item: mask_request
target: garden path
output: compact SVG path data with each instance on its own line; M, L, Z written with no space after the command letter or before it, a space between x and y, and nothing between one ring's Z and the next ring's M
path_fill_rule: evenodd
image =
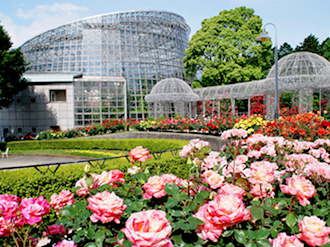
M23 166L28 166L52 163L59 162L75 161L78 158L64 157L44 156L24 156L10 155L10 153L8 158L1 158L0 156L0 168L4 167Z

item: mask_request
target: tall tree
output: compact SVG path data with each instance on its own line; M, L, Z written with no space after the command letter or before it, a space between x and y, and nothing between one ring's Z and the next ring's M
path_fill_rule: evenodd
M321 47L319 43L318 38L317 38L312 34L311 33L308 37L307 36L301 44L300 42L300 46L298 45L295 49L295 51L307 51L312 52L320 55Z
M27 82L22 76L26 69L26 64L24 60L23 55L19 49L11 49L12 43L9 36L0 24L0 109L4 108L9 107L13 100L13 96L23 90L27 87Z
M330 61L330 39L329 37L323 41L321 45L320 51L320 55L321 55Z
M185 73L187 78L192 78L201 77L193 83L205 86L221 85L260 79L265 76L264 71L268 70L271 65L270 63L271 51L271 41L261 43L256 41L256 38L261 32L262 21L260 17L254 14L254 10L246 7L241 7L228 11L223 11L217 16L207 19L202 22L202 28L194 35L189 43L189 47L186 51L186 56L184 60Z
M293 53L294 50L291 45L286 42L282 45L281 45L278 51L278 59L279 59L289 54Z

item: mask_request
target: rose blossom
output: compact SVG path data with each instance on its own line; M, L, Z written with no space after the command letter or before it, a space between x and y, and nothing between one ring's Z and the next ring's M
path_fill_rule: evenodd
M97 174L90 174L93 179L93 182L89 187L86 182L86 177L81 178L81 179L76 182L75 187L81 187L75 192L80 196L81 196L85 198L90 192L91 189L97 189L99 185L98 184L98 179L99 175Z
M224 131L223 132L221 135L221 138L224 140L228 140L232 138L243 138L247 137L247 131L243 129L232 129Z
M298 238L306 242L308 245L313 246L321 246L326 244L330 242L330 240L328 236L330 232L330 227L326 227L326 222L320 219L316 216L312 216L310 217L306 216L301 220L303 221L298 222L299 229L302 233L298 234Z
M133 213L125 223L125 227L122 231L130 242L134 244L133 247L147 246L152 247L174 247L169 238L172 230L170 222L166 217L166 213L164 211L156 210L151 210L143 211L141 212Z
M148 159L152 157L149 152L148 149L141 147L143 146L139 146L131 150L130 151L129 155L132 159L131 160L131 164L133 164L136 162L134 161L144 162Z
M134 167L128 168L127 173L132 174L130 175L135 175L136 173L141 172L141 168L136 166L132 166Z
M267 183L259 183L261 184L257 184L253 185L250 191L251 194L255 197L262 197L260 198L269 197L274 197L275 195L274 191L275 189L271 184Z
M45 236L45 237L50 235L61 234L63 236L67 233L66 228L65 228L61 225L54 224L52 225L47 226L47 231L45 231L43 232L43 236Z
M6 220L5 218L1 217L0 218L0 236L4 235L7 236L14 232L15 232L15 227L11 220L11 219Z
M216 189L220 187L224 181L224 177L219 175L219 173L211 170L206 170L202 175L204 178L203 182L209 184L209 185L212 189Z
M98 186L105 185L103 184L108 184L113 187L117 187L119 185L115 182L125 183L124 174L124 173L117 169L113 169L115 170L110 170L109 172L103 171L98 177Z
M90 217L92 221L92 222L96 223L99 219L102 223L107 223L113 221L118 224L120 223L120 216L125 210L127 206L123 204L123 199L119 198L114 192L111 193L107 191L103 191L105 192L100 193L88 198L89 205L86 207L95 213Z
M77 245L73 242L75 241L71 241L63 240L63 241L56 243L58 244L54 247L77 247Z
M57 213L59 213L60 209L67 205L71 205L75 204L76 201L75 201L73 193L67 190L62 190L59 195L55 194L52 195L50 204L53 208L57 210Z
M285 233L279 233L275 239L269 239L269 241L273 247L304 247L304 244L301 242L299 240L296 235L292 236L287 236L287 234Z
M293 176L286 179L286 181L287 185L280 185L282 192L286 194L297 195L299 202L302 206L304 206L311 203L307 200L316 195L316 190L313 184L307 179L306 178L295 175L293 175Z
M253 184L264 183L268 183L272 182L275 178L275 170L279 167L275 164L277 163L271 163L267 161L256 161L258 162L253 162L250 167L251 172L251 176L253 176L248 180Z
M197 213L192 216L205 222L203 224L198 226L196 230L198 236L204 239L204 240L209 239L215 243L221 235L224 229L246 220L250 219L250 211L246 209L241 196L232 194L219 194L215 196L214 200L200 207L197 212Z
M4 194L5 195L0 195L0 216L5 217L3 218L8 219L17 215L19 200L20 202L20 198L14 195L10 195Z
M43 196L39 196L38 198L26 198L22 199L20 206L21 216L22 218L27 224L32 225L36 223L38 223L42 221L42 217L50 212L50 205L46 199L44 200Z
M237 186L231 183L225 183L218 191L219 194L235 194L243 197L244 196L246 195L246 191L240 187Z
M165 196L166 194L165 190L164 190L166 182L164 178L156 175L157 176L153 176L148 179L147 183L146 183L142 186L145 191L143 197L147 199L151 199L154 195L155 198L159 198Z

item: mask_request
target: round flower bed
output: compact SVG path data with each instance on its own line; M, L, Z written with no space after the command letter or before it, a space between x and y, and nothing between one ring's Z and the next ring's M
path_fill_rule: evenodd
M150 157L149 151L140 146L131 152L132 163L138 165L129 169L129 174L126 178L123 172L118 170L104 171L100 174L90 173L87 166L85 176L78 181L73 191L63 191L58 195L54 194L49 202L42 197L21 199L13 195L0 195L0 233L3 246L97 246L149 246L158 247L181 246L249 246L253 247L280 246L329 246L330 221L328 214L330 207L330 196L328 183L330 179L330 139L319 139L312 142L293 140L288 140L283 137L269 137L259 134L247 137L247 131L234 129L223 132L222 137L229 141L220 152L212 152L208 142L194 139L179 153L191 169L185 178L179 178L171 174L152 174L143 162ZM44 219L52 212L57 212L57 221L50 225L44 225Z

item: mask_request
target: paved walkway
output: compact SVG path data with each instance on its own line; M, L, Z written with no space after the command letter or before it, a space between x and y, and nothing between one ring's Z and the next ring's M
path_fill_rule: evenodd
M74 161L79 160L88 159L88 157L83 158L71 157L66 157L46 156L29 156L31 155L26 156L10 155L10 153L8 158L1 158L1 155L0 158L0 167L10 167L25 166L29 166L36 165L53 163L58 162L66 162L71 161L76 162Z

